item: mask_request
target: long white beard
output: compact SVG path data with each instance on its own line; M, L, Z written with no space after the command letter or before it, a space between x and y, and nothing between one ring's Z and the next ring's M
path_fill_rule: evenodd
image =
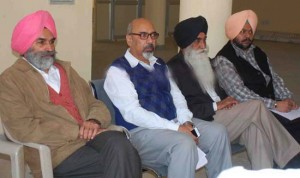
M195 50L190 46L185 49L184 55L185 61L189 64L197 78L200 85L204 93L207 93L207 91L214 91L215 89L215 76L213 70L211 66L209 57L208 56L208 51L207 49Z

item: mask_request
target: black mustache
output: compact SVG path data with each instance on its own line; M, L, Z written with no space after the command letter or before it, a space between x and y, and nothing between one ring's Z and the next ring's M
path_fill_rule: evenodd
M243 40L241 41L243 42L251 42L252 40L248 38Z

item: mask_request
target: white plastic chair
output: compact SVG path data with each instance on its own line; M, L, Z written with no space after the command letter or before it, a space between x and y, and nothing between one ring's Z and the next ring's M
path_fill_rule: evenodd
M11 168L11 174L12 178L24 178L24 156L23 145L15 143L8 141L6 137L5 136L4 131L2 127L1 118L0 120L0 153L3 154L8 155L10 156Z
M18 145L20 148L21 146L21 152L18 156L19 160L18 162L14 161L12 161L12 164L18 164L19 168L14 165L12 165L12 171L14 171L15 169L16 174L20 174L19 176L23 178L25 174L24 173L24 160L23 145L32 148L37 149L39 153L40 159L40 164L42 175L43 178L53 178L53 171L51 157L51 153L49 147L41 144L33 143L24 143L17 140L13 138L11 134L8 131L2 123L2 127L1 130L3 127L2 134L2 135L0 130L0 135L2 136L5 138L4 133L3 135L3 130L8 139L13 142L8 142L6 139L7 144L11 144ZM3 146L0 146L0 153L1 151L1 147ZM0 138L0 139L1 140L3 138ZM1 145L3 144L1 143L0 143ZM0 122L1 124L1 120Z

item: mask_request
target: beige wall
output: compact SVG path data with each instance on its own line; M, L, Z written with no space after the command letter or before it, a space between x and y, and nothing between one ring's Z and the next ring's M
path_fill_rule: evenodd
M168 11L165 10L165 6L168 5L166 0L144 0L145 4L141 6L142 8L141 16L149 19L153 22L156 29L160 34L158 41L158 45L164 45L164 36L172 33L175 26L178 22L179 18L179 0L172 0L172 2L168 1L169 2ZM114 25L115 39L125 39L126 32L128 23L137 17L137 4L134 3L132 4L129 3L124 5L117 4L115 7L115 23ZM96 3L95 28L95 41L99 42L108 41L110 36L109 26L110 12L109 8L109 3L101 1ZM167 26L165 31L165 21L169 21L168 22ZM167 34L164 34L166 30Z
M56 47L57 53L58 51L57 58L64 60L71 61L72 65L85 80L91 80L92 40L92 20L93 0L73 0L76 2L72 5L50 5L48 0L1 0L0 3L0 72L2 72L13 63L15 62L16 58L12 53L10 46L11 33L15 25L23 16L40 9L47 10L52 14L55 20L58 34L58 42Z
M145 0L145 15L144 17L152 21L156 31L160 34L158 39L157 40L157 45L165 45L165 33L166 25L165 27L166 17L166 0Z
M269 0L233 0L233 12L235 12L247 9L251 9L255 11L258 15L259 21L257 29L263 31L281 32L284 33L300 34L300 17L297 12L299 11L300 4L300 0L287 0L283 1Z

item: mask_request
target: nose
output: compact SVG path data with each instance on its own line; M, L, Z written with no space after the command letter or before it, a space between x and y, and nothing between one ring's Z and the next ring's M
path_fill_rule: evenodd
M250 38L251 34L250 32L245 32L245 36L246 38Z
M207 48L206 47L206 41L202 40L201 39L199 46L201 49Z
M47 41L46 43L45 41L44 48L46 51L53 51L54 49L54 43L49 41Z

